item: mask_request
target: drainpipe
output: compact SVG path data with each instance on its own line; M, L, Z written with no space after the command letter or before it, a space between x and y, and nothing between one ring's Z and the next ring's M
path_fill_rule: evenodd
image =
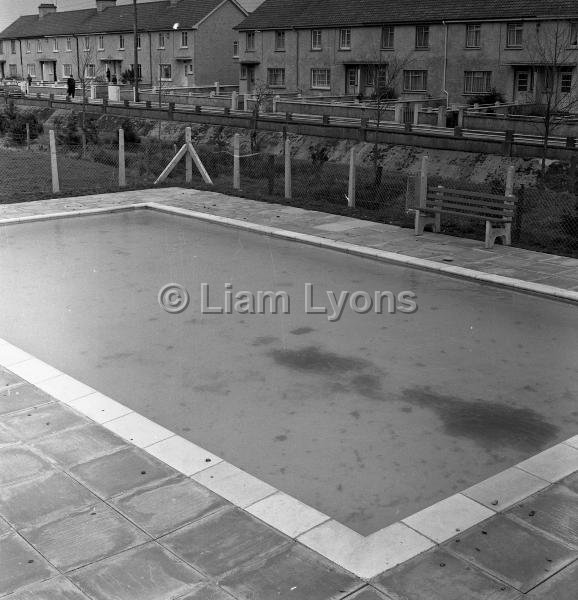
M446 108L449 107L449 94L446 88L447 61L447 53L448 31L448 26L446 22L442 21L445 28L444 56L443 80L442 87L442 92L446 97Z
M299 88L299 62L300 58L299 39L299 30L295 28L293 28L296 34L296 90L300 89Z
M149 30L148 34L149 40L149 55L150 77L150 85L152 89L154 81L153 76L153 70L152 49L152 34Z
M23 59L22 50L22 43L21 39L18 39L20 52L20 61L22 78L24 79Z
M76 47L77 67L77 71L78 79L81 80L80 67L81 65L80 60L79 45L79 41L77 35L73 35L74 38L76 43Z

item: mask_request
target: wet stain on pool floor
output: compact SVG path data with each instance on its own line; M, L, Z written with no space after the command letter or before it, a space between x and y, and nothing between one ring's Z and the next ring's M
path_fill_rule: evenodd
M507 447L523 451L538 451L546 447L556 439L559 428L548 421L545 416L530 408L519 408L501 403L481 400L470 401L451 396L439 394L426 387L403 389L402 399L411 405L432 410L442 420L446 434L456 437L467 437L487 450L492 450L498 447Z

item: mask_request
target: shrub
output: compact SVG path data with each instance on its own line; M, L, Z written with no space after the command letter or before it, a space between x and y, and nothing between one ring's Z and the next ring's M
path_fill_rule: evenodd
M26 143L26 126L29 125L30 139L36 139L42 133L43 129L42 123L38 119L35 114L28 112L18 112L15 108L13 103L10 103L5 111L0 114L0 133L8 136L14 144L22 144Z
M124 135L125 143L130 144L135 144L140 143L140 137L135 129L134 125L131 120L126 119L121 122L121 127L124 131Z
M503 94L494 88L492 88L489 92L469 97L467 101L469 105L480 104L494 104L497 102L504 103L505 101Z

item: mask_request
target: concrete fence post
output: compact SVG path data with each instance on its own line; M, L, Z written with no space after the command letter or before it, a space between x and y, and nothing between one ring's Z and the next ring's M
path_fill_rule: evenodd
M428 180L428 170L429 158L427 155L423 155L421 163L419 192L418 205L421 209L426 207L427 192Z
M233 182L233 188L240 191L240 134L236 133L233 140L233 157L234 161Z
M60 191L59 179L58 170L57 160L56 147L55 135L54 130L50 130L49 135L50 147L51 167L52 185L52 189L53 193L59 193Z
M284 155L285 177L285 199L292 199L292 188L291 165L291 144L289 139L286 139L285 142Z
M215 94L217 97L220 93L220 83L221 82L217 81L214 83L215 89Z
M186 127L185 132L185 142L187 146L187 151L185 155L186 170L186 174L185 181L190 184L192 181L192 166L193 160L191 154L189 150L189 146L192 142L192 136L191 127Z
M353 146L350 151L349 177L348 190L348 194L347 199L349 208L355 208L356 183L356 169L355 158L356 154Z
M248 94L244 94L243 97L243 109L244 111L248 111L249 109L249 96Z
M125 144L124 129L120 128L118 134L119 132L119 147L118 166L119 170L118 171L119 187L126 187L126 180L125 157Z
M463 128L464 124L464 114L465 112L464 108L460 108L458 111L458 115L457 126L461 128Z
M399 103L395 105L394 110L394 121L397 123L401 124L403 121L403 105Z
M279 95L275 95L273 98L272 103L272 112L275 113L277 112L277 103L281 101L281 97Z
M447 122L447 109L445 106L441 106L438 108L437 121L437 126L440 127L444 127L445 129Z
M515 167L512 164L507 170L506 177L505 192L505 196L513 196L514 186Z
M418 125L419 123L419 112L421 108L421 106L418 102L414 104L413 115L413 125Z
M237 110L238 108L238 93L235 91L233 91L231 97L231 110Z

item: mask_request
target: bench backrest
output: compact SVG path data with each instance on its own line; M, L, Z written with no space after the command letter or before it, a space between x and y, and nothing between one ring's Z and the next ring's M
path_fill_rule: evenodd
M517 199L514 195L508 196L463 190L458 190L440 186L429 186L427 194L426 207L433 209L467 215L486 216L495 219L503 218L509 220L513 217L515 205Z

